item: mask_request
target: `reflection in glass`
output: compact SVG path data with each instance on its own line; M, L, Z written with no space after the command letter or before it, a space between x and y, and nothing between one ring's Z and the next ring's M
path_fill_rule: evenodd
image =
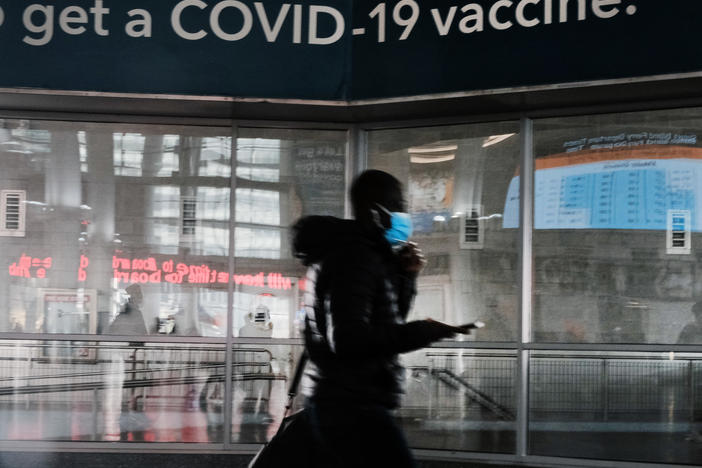
M223 380L224 350L215 346L180 344L176 346L147 344L138 342L122 343L14 342L0 342L0 355L4 356L0 370L0 440L69 441L176 442L222 443L222 410L209 391L208 385Z
M530 454L541 455L664 463L697 464L702 458L702 446L699 441L702 422L702 355L675 353L646 354L640 353L595 353L539 352L532 355L530 367L530 409L529 440Z
M533 319L534 339L538 341L632 343L702 343L702 335L680 337L686 325L696 323L692 306L702 298L702 289L696 275L694 247L702 227L702 178L702 146L697 135L702 114L697 108L682 110L554 119L535 122L535 189L534 277L536 290Z
M283 287L278 289L252 286L240 286L234 296L234 321L235 335L239 337L262 337L283 338L299 336L298 328L296 304L299 300L298 286L295 282L291 282L288 288ZM273 289L276 293L270 293Z
M236 189L236 218L237 222L246 223L280 225L280 193L276 191L249 189Z
M69 334L108 333L126 335L164 334L222 336L226 316L229 243L231 141L228 129L166 126L3 120L0 126L0 156L4 165L0 178L1 193L21 194L23 205L10 207L22 216L23 230L8 234L0 228L0 331Z
M495 341L511 341L516 338L518 269L517 230L509 223L518 222L518 210L510 209L513 203L519 204L518 190L514 194L514 177L519 165L518 127L516 123L497 123L489 125L454 126L373 131L368 135L368 163L370 168L383 170L396 176L405 185L408 205L414 228L412 239L418 243L427 259L427 264L418 280L418 293L410 319L430 317L445 322L460 324L480 319L486 323L486 327L474 333L468 339Z
M281 248L282 246L280 229L251 228L237 227L235 230L235 255L243 257L251 257L263 259L279 259L281 255Z
M201 151L200 160L198 176L216 176L229 178L231 174L231 138L222 136L216 137L203 137L200 144Z
M298 336L298 322L300 278L304 278L305 269L292 255L289 227L303 215L321 215L344 216L346 153L346 131L294 130L255 128L239 128L236 157L235 223L234 242L235 268L234 319L231 332L236 336L284 338Z
M515 390L516 360L512 352L495 351L490 353L467 350L426 349L402 357L408 373L407 393L398 414L411 446L417 448L511 453L515 450L515 435L516 395Z
M237 162L242 164L242 167L247 167L246 164L253 164L262 167L269 165L275 166L280 163L281 153L281 149L285 143L281 140L276 138L247 138L243 133L237 140Z
M269 182L278 182L280 177L280 169L274 168L244 166L243 166L237 166L237 177L247 180Z
M145 138L142 134L128 133L114 133L114 163L115 175L132 176L142 176L142 162L144 155L144 148Z
M234 359L232 431L232 443L264 443L272 437L280 425L288 399L288 385L302 350L301 346L270 345L265 347L255 346L243 346L234 348ZM296 398L293 411L300 409L303 403L302 398ZM208 391L217 392L216 386L212 386Z

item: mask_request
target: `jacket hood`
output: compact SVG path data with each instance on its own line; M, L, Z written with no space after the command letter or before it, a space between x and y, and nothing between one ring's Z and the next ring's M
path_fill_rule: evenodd
M309 216L300 219L292 226L292 243L294 256L307 266L320 262L331 252L349 242L359 241L365 237L356 221L342 219L330 216Z

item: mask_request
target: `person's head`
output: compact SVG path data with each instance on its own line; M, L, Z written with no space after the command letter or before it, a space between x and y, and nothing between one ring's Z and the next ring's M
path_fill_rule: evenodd
M367 170L356 177L351 186L350 195L354 218L366 225L372 225L379 224L386 229L391 226L390 216L389 212L405 212L405 205L402 190L402 184L393 176L385 172L377 170Z
M138 284L130 284L125 290L129 296L129 301L134 304L141 304L143 297L142 293L141 288Z

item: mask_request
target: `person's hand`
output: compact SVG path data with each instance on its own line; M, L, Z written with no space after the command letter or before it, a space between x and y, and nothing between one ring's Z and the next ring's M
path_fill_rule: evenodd
M428 262L415 242L408 242L399 250L398 254L400 265L406 272L413 273L419 273L426 264Z
M430 318L425 319L425 321L430 324L436 338L437 339L449 338L453 338L457 334L470 334L470 329L466 327L460 326L454 326L446 324L442 322L436 321Z

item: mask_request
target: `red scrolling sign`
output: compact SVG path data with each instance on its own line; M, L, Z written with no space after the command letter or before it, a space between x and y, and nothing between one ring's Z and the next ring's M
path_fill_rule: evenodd
M190 264L169 259L158 260L153 257L131 259L117 256L113 256L112 261L113 278L122 283L133 284L156 284L164 282L175 284L227 284L230 280L239 285L265 287L281 290L289 290L292 286L291 280L280 273L275 272L251 274L235 274L230 277L229 272L219 270L206 264ZM14 262L8 267L9 276L29 278L45 278L53 263L52 257L38 258L30 257L23 253L18 261ZM77 279L82 282L87 280L87 269L90 264L89 256L81 255L78 268Z

